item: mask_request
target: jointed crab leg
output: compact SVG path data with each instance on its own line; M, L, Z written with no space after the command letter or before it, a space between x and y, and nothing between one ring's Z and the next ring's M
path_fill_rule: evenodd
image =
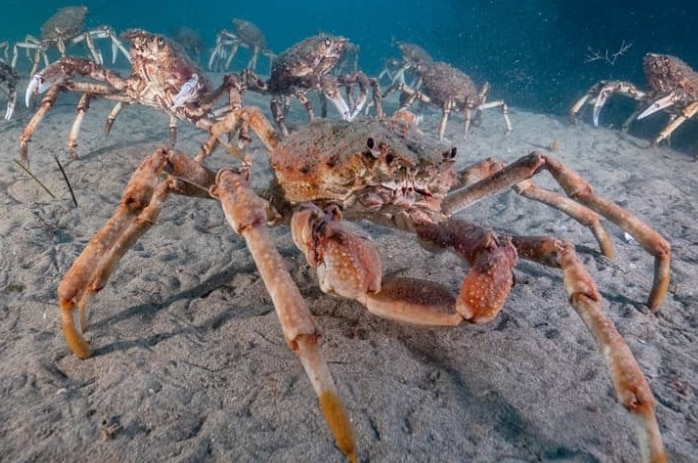
M433 326L456 326L464 321L481 322L490 320L499 312L512 284L511 271L517 256L561 269L569 301L594 337L606 363L619 400L635 419L644 462L665 462L666 458L654 411L654 398L641 370L628 346L601 308L602 299L591 277L577 257L572 243L546 237L499 237L477 225L453 219L440 223L415 223L420 240L440 248L451 248L467 260L471 266L457 299L445 287L433 282L404 278L394 278L381 282L380 259L372 243L341 226L341 214L330 208L323 211L312 205L305 205L294 214L291 225L295 244L305 253L308 263L317 269L321 290L357 300L378 316L415 324Z
M650 310L656 310L666 295L669 285L669 268L671 253L671 246L662 236L632 214L614 203L596 195L589 184L560 162L539 152L534 152L508 165L484 180L451 193L442 204L442 210L445 214L450 215L475 202L510 187L517 187L542 169L548 170L569 197L610 220L634 237L646 251L655 257L655 269L653 285L647 303ZM564 212L583 223L565 203L546 195L544 202ZM531 195L532 199L544 199ZM601 249L609 249L604 244Z
M318 342L320 333L305 302L287 270L286 265L267 232L266 224L275 214L268 202L256 195L250 186L246 175L231 169L224 169L218 173L215 186L211 190L212 195L220 200L226 217L231 226L236 232L244 237L272 300L288 345L298 356L305 369L318 396L322 410L338 446L351 462L356 462L355 445L350 420L334 384L328 367L321 354Z
M512 239L521 257L537 261L546 265L557 264L562 270L569 301L595 339L599 350L603 353L618 399L634 418L643 462L661 463L666 461L661 435L654 413L654 398L650 388L636 360L625 341L616 329L613 323L601 310L602 299L592 279L576 255L573 244L554 239L530 237L513 237Z
M182 154L171 150L161 149L154 153L141 164L132 177L122 197L122 202L114 215L92 239L65 275L58 289L59 304L61 310L63 330L68 345L76 356L83 359L90 356L89 347L81 333L86 329L85 307L90 296L102 288L117 265L120 259L136 240L154 224L165 200L170 192L192 196L208 196L204 190L191 185L200 185L205 188L213 182L213 173L199 164L192 161ZM172 176L161 181L160 174L164 171L169 171L188 181L184 182ZM76 329L75 310L76 304L79 312L81 330Z

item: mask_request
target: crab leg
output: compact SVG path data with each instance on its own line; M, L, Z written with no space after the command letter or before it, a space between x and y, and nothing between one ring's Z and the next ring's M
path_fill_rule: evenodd
M54 104L60 90L57 86L49 89L44 97L38 110L34 114L23 130L20 139L20 159L25 165L29 166L28 149L28 145L31 140L31 138L41 120Z
M90 296L102 289L121 258L131 245L155 223L164 201L171 192L192 196L209 197L204 188L213 183L214 173L180 153L162 148L156 151L143 162L132 176L123 194L121 203L114 215L91 240L67 272L58 288L58 296L64 334L67 343L71 350L77 357L84 359L90 357L90 349L82 334L86 329L86 319L85 308ZM174 177L169 177L163 181L159 175L164 171L169 171L186 182ZM79 315L80 331L76 328L76 315ZM201 185L203 189L192 185ZM77 305L78 313L74 313Z
M566 290L571 304L595 339L599 349L603 354L619 401L628 410L635 421L642 461L656 463L667 462L661 436L654 412L654 398L650 388L635 358L624 339L618 332L613 323L601 309L602 299L592 279L576 254L572 243L547 238L525 237L513 237L512 240L522 258L534 260L547 265L559 266L562 270Z
M638 101L642 101L647 99L647 94L639 89L634 85L630 83L622 81L601 81L594 85L586 92L584 96L575 102L569 111L570 122L574 125L578 112L588 103L593 105L593 125L598 126L600 113L608 98L612 95L617 93L634 99Z
M671 121L660 133L653 141L652 144L656 146L657 145L664 140L670 137L673 132L687 120L695 116L698 112L698 102L693 102L683 109L680 115Z
M67 144L69 153L73 159L77 159L77 139L82 122L86 113L89 108L90 98L91 100L91 94L87 93L83 93L79 101L77 108L77 113L70 131Z
M671 253L671 246L662 236L629 212L612 202L595 195L590 185L570 169L560 162L539 152L534 152L497 171L491 176L477 183L452 192L443 202L442 211L449 216L467 206L507 188L516 186L524 194L518 184L528 179L543 169L548 170L569 197L575 201L600 214L626 231L636 239L646 251L655 257L654 281L647 303L651 310L656 310L665 297L668 290ZM532 190L530 197L549 204L583 223L585 219L580 220L568 206L567 203L546 195L545 199ZM593 231L599 240L598 231ZM602 249L609 249L602 244Z
M211 190L212 195L220 199L226 218L235 232L243 236L274 304L287 344L298 356L318 396L323 413L339 448L351 462L357 462L352 427L348 415L337 391L328 367L321 354L318 341L320 333L305 302L287 270L286 265L267 232L266 224L275 214L269 203L256 195L249 185L247 176L231 169L223 169L217 175L216 184Z
M457 299L444 287L432 282L407 278L393 278L382 283L380 260L374 246L367 240L341 226L341 214L331 207L323 211L312 205L303 205L293 216L291 225L294 242L304 253L310 266L316 267L321 290L357 300L378 316L408 323L431 326L455 326L465 320L477 323L490 320L498 313L512 284L511 269L518 256L552 267L561 268L569 302L577 312L595 339L603 355L619 400L635 419L643 462L663 462L666 458L654 411L654 398L640 367L626 343L601 308L602 299L592 279L576 255L573 244L549 237L520 237L502 238L474 224L452 219L440 224L415 223L419 238L436 247L453 249L472 265L463 283L460 294Z

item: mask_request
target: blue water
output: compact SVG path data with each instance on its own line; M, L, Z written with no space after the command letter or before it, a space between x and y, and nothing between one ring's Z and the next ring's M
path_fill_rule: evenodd
M621 78L645 86L641 65L642 56L648 52L675 54L698 68L698 47L697 43L698 4L695 0L669 2L613 0L563 1L559 0L499 1L471 0L421 0L280 1L276 0L252 1L173 0L168 2L133 0L85 1L89 9L88 27L108 23L118 31L137 26L167 35L183 24L196 29L210 46L220 28L231 28L229 18L236 17L252 20L266 33L270 49L279 52L308 36L321 32L345 35L361 46L360 67L371 75L380 71L384 59L398 56L391 43L395 39L420 44L437 59L449 62L469 74L478 82L488 80L492 85L491 98L503 98L512 106L560 114L595 81L608 78ZM27 33L38 34L41 23L59 8L73 3L36 0L32 2L4 0L0 19L0 40L18 41ZM624 41L633 45L613 64L603 61L584 62L590 50L615 52Z

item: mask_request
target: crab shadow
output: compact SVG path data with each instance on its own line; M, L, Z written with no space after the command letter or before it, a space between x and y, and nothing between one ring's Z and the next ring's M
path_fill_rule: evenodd
M95 331L102 330L107 327L136 318L150 320L158 313L168 308L177 301L188 301L205 298L214 291L226 287L230 288L234 275L239 272L249 273L257 270L252 262L242 267L238 263L220 272L212 275L207 279L199 284L177 293L156 303L150 302L129 307L116 314L90 324L91 328ZM266 315L274 310L266 306L262 308L246 307L237 307L242 310L231 310L227 309L213 315L201 323L184 325L181 329L168 332L159 332L149 336L127 341L116 341L94 349L93 356L106 355L112 352L128 350L133 347L145 347L150 348L165 340L184 334L194 334L198 336L201 332L218 329L232 319Z

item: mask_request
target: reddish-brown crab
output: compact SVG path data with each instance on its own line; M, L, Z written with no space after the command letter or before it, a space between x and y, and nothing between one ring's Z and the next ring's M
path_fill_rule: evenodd
M4 62L0 61L0 84L5 86L0 88L7 96L7 100L6 113L4 118L8 120L12 118L16 104L17 95L16 88L19 81L19 75L12 66Z
M440 107L442 111L442 115L439 126L439 139L443 139L448 119L451 112L463 112L465 120L464 136L466 137L473 117L478 117L481 111L492 108L501 108L507 134L512 130L506 103L502 100L486 102L490 87L487 81L479 90L468 75L445 62L434 62L432 63L420 63L412 67L421 80L421 86L414 89L403 82L397 81L384 93L383 97L395 91L401 91L407 98L401 98L402 108L408 108L415 100Z
M116 61L118 49L129 60L129 54L110 27L104 26L85 31L85 21L88 9L84 6L62 7L42 25L40 39L27 34L23 42L15 43L12 61L12 66L16 67L20 49L25 49L28 55L29 50L35 50L30 75L35 75L42 58L46 66L50 65L46 51L54 48L59 50L61 57L65 57L68 46L84 42L87 46L92 59L99 64L103 64L102 54L94 42L95 39L109 39L112 44L112 61Z
M290 223L293 240L316 270L322 291L357 300L375 315L420 325L451 326L467 321L478 324L496 318L513 284L512 269L519 257L561 269L570 304L579 314L602 350L619 399L637 421L643 460L657 463L666 459L653 408L654 397L630 349L601 308L603 301L594 283L574 252L574 244L550 237L508 237L452 216L470 204L510 187L520 194L559 209L591 229L605 254L613 254L611 241L600 223L598 213L632 234L655 259L655 279L648 303L653 310L664 300L669 282L670 246L660 235L624 209L595 195L589 185L562 163L537 151L508 165L490 159L458 172L454 166L456 150L430 145L420 138L401 138L376 120L339 121L320 118L281 139L258 107L245 107L231 111L211 135L211 141L228 132L256 133L268 149L275 178L269 190L256 194L249 185L249 167L211 171L204 166L205 155L192 159L172 149L161 148L144 161L129 182L116 213L93 238L65 276L58 290L63 329L68 345L76 356L87 359L91 351L81 332L86 328L85 310L89 297L103 287L124 253L154 223L169 193L218 198L230 226L245 238L276 309L288 346L298 355L319 398L320 405L339 448L354 463L357 459L351 424L319 348L319 330L265 228L270 223ZM422 243L435 249L450 249L471 265L457 296L438 283L398 277L383 278L379 253L372 243L344 227L342 218L363 219L415 233ZM550 172L568 196L538 188L530 178L543 169Z
M78 112L68 139L68 146L72 156L76 155L77 137L80 126L91 99L100 97L119 102L108 116L106 127L107 134L124 104L140 104L166 112L170 117L170 134L173 145L176 137L176 120L187 121L207 131L228 111L241 105L240 94L245 90L236 75L226 75L221 85L214 89L202 70L176 46L165 37L138 29L126 32L123 37L131 42L132 73L126 78L90 60L66 57L58 61L34 75L26 90L26 103L28 107L33 94L47 92L40 106L23 131L20 140L20 153L23 161L28 163L28 144L39 123L54 103L59 93L68 91L83 93L78 105ZM229 96L228 104L219 108L213 108L214 103L226 92ZM77 81L74 76L88 77L93 81Z
M284 121L290 105L290 97L295 97L305 108L310 119L314 118L314 110L312 104L305 94L315 89L332 102L343 119L351 120L359 114L367 100L370 80L361 71L337 76L332 74L332 70L347 54L356 52L357 48L344 37L321 34L303 40L274 58L270 77L267 81L263 81L250 70L243 71L244 79L250 90L273 96L270 105L273 118L285 136L289 133ZM346 101L339 91L340 86L350 88L359 85L360 95L350 108Z
M266 38L261 30L253 23L243 19L233 18L234 31L222 30L217 34L216 40L216 44L211 54L208 64L209 70L220 70L225 71L229 69L230 65L240 46L250 49L252 54L246 68L255 70L259 54L269 57L270 67L275 55L267 46Z
M576 122L577 115L586 104L593 105L593 125L598 126L600 112L609 97L617 93L634 99L641 103L637 110L630 115L622 125L623 131L627 131L632 122L646 117L657 112L664 110L671 114L671 120L653 141L652 145L657 145L662 141L669 138L674 131L686 121L698 113L698 73L680 59L674 56L649 53L645 55L643 62L644 72L650 88L646 91L638 89L634 84L624 81L601 81L594 85L571 107L569 115L572 123Z

